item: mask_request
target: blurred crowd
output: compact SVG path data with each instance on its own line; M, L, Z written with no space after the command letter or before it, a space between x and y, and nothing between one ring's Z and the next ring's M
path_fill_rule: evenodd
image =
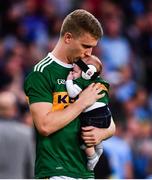
M4 134L10 132L11 139L7 142L7 135L0 135L0 154L4 151L10 164L12 164L11 155L15 157L14 154L21 151L20 147L24 141L29 141L24 149L28 149L24 154L25 161L21 162L27 173L19 170L23 174L16 174L15 178L32 178L34 172L28 171L29 167L33 168L33 161L29 160L34 158L34 135L32 119L28 108L26 99L23 90L24 79L31 70L34 64L43 58L54 46L58 38L62 21L66 14L75 9L82 8L87 10L96 16L101 23L104 31L104 35L92 53L98 56L103 64L103 68L102 77L110 83L110 106L112 110L117 129L115 136L104 142L104 154L108 163L104 164L109 171L104 176L104 172L99 169L100 173L99 177L108 178L118 178L127 179L132 178L139 179L152 178L152 85L151 81L152 73L152 0L6 0L0 2L0 98L0 116L0 134ZM4 156L0 156L0 178L11 178L11 168L4 170L7 166L3 161ZM8 122L5 124L7 118L10 123L14 122L18 128L11 133L12 129ZM21 142L15 144L13 137ZM8 129L4 130L4 124L7 125ZM17 151L12 149L17 147ZM16 137L20 136L20 140Z

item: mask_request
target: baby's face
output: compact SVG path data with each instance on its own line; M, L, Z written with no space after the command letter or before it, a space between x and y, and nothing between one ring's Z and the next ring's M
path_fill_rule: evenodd
M79 66L75 64L73 66L73 71L77 73L81 72L81 70Z
M73 74L75 78L75 79L81 76L82 71L79 67L78 65L74 64L73 67Z

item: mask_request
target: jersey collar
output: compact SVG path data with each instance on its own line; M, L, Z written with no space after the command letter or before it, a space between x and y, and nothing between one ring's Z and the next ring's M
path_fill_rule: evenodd
M58 64L64 67L69 68L73 68L73 65L71 64L67 64L56 58L52 53L48 53L48 56L54 61Z

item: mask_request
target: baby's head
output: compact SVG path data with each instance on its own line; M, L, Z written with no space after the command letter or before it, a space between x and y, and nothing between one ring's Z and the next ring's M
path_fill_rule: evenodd
M93 55L91 55L91 56L84 59L82 60L88 65L93 65L96 69L98 74L99 73L100 74L102 70L102 64L100 60L97 56Z
M82 59L89 67L90 70L91 68L91 71L96 72L99 74L101 73L102 69L102 64L100 60L97 56L93 55L90 55L92 56ZM73 73L74 79L75 79L81 76L81 74L84 79L89 79L89 76L85 74L87 73L82 72L82 71L78 65L76 64L74 64L73 69ZM88 73L90 73L89 71ZM92 65L94 66L91 66Z
M82 71L82 78L86 79L87 80L92 79L92 80L99 76L101 72L102 68L102 64L99 58L93 55L89 57L82 60L88 65L88 69L84 69L84 71ZM81 65L80 62L79 64Z

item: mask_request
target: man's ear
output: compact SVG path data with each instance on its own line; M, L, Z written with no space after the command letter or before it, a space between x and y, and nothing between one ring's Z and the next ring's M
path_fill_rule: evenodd
M65 43L69 44L70 43L72 38L72 34L70 32L66 32L64 36L64 39Z

